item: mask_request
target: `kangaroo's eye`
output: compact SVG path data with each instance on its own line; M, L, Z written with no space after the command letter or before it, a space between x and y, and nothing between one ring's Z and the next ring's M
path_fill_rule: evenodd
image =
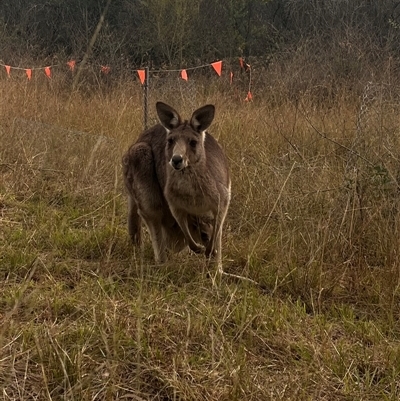
M191 140L189 143L192 148L195 148L196 147L198 142L195 140Z
M168 141L168 145L172 145L174 142L173 138L168 138L167 143Z

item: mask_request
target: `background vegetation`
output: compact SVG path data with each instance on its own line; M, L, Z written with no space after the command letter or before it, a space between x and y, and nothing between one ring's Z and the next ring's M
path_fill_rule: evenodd
M50 80L43 74L35 74L30 82L17 73L0 80L0 384L2 400L269 400L399 400L400 384L399 124L400 106L397 3L390 1L212 1L206 2L152 1L130 2L113 0L79 87L73 89L68 71L57 71ZM186 115L208 101L217 105L217 117L211 128L229 156L233 180L233 197L224 235L224 275L213 283L214 269L206 265L203 255L176 254L164 265L154 266L149 238L141 251L129 243L126 227L126 202L122 186L120 157L142 129L142 89L126 70L141 65L187 67L225 57L235 67L238 55L245 55L252 66L254 102L243 102L249 77L244 71L231 86L225 69L221 79L201 69L186 82L169 73L153 75L150 100L153 121L155 100L165 100ZM105 4L84 0L65 2L1 2L1 57L6 64L25 66L29 62L42 66L55 57L62 61L84 54ZM111 64L115 73L105 78L95 66L104 60Z
M98 62L107 63L115 68L130 65L141 66L148 65L158 67L166 66L185 67L201 63L241 56L255 57L266 67L277 55L290 53L295 49L308 55L311 60L331 64L334 72L340 65L343 74L347 74L365 61L376 61L398 56L400 8L398 0L324 0L193 0L189 2L182 0L111 0L102 29L91 56ZM3 0L0 5L0 50L2 59L12 65L21 62L22 58L38 59L42 62L44 58L82 58L108 0L39 0Z

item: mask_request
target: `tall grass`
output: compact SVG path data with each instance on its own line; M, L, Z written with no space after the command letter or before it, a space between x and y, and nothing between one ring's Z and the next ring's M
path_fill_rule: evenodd
M232 174L232 199L223 240L224 272L215 286L203 256L182 254L174 256L163 266L154 265L149 238L141 251L129 243L126 227L126 205L121 176L120 156L142 130L142 93L134 81L85 91L71 91L66 83L38 79L29 82L13 79L2 82L0 136L0 317L0 397L5 400L107 400L128 398L140 400L355 400L396 400L400 397L399 296L400 281L398 193L399 151L399 100L384 84L366 84L358 95L344 88L324 102L323 94L308 90L289 97L284 81L277 82L264 93L255 93L255 102L245 103L236 92L201 82L157 84L151 92L152 122L155 100L167 101L187 115L196 107L209 102L216 103L217 115L211 130L228 153Z

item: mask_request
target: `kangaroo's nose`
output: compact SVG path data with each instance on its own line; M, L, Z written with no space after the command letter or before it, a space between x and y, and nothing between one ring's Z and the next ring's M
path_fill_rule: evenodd
M171 159L171 165L176 169L180 169L182 167L183 161L183 157L180 155L173 155Z

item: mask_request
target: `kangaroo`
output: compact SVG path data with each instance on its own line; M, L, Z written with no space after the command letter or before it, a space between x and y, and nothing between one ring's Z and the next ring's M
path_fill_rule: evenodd
M166 258L166 249L180 252L186 245L197 254L205 251L206 257L216 256L220 268L222 261L222 231L231 196L230 190L231 184L227 158L217 141L206 131L214 119L215 109L214 105L206 105L194 111L189 121L183 120L176 110L163 102L156 102L156 109L160 123L143 132L123 157L124 182L128 193L128 229L132 240L136 245L141 243L141 219L147 226L152 242L156 262L163 262Z

